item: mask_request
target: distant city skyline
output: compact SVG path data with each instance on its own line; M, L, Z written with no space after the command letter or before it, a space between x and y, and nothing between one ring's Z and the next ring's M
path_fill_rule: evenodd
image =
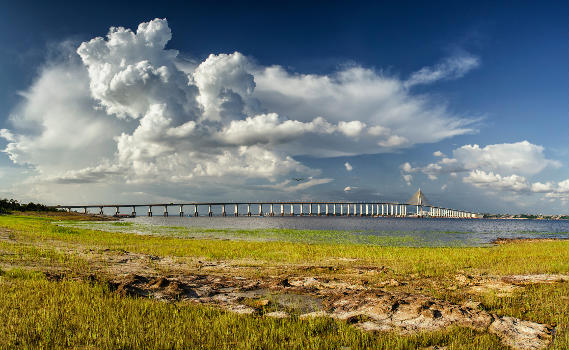
M22 1L5 5L0 17L0 197L53 204L89 204L103 202L272 201L287 200L405 201L420 187L432 204L475 212L561 214L569 212L569 37L568 2L387 3L293 2L274 4L259 2L230 3L142 2L130 5L103 1L94 6L84 3Z

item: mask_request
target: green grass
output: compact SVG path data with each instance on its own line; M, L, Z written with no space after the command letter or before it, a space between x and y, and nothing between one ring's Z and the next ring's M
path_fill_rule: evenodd
M44 349L67 348L142 349L374 349L419 349L430 346L447 346L451 349L463 349L467 343L470 349L506 349L495 336L476 332L465 328L452 328L443 332L426 333L412 336L402 336L392 333L368 334L348 326L346 323L324 318L308 320L290 319L282 320L260 317L239 315L211 308L178 303L163 303L141 298L120 297L103 285L65 280L58 282L49 281L38 275L30 275L20 272L4 272L0 279L0 349Z
M341 264L338 259L356 259L362 264L370 264L389 267L395 274L406 275L415 273L425 276L440 276L462 272L496 274L547 273L569 273L569 241L532 242L481 247L425 247L419 248L407 247L377 246L365 244L312 244L276 241L259 242L255 241L237 241L202 239L183 239L165 236L140 235L56 226L51 223L52 219L27 217L3 216L0 220L0 225L13 230L19 241L32 242L57 242L71 245L102 249L120 249L132 252L163 256L186 257L195 257L213 260L227 259L248 260L278 264L285 263L310 263L314 264L329 263Z

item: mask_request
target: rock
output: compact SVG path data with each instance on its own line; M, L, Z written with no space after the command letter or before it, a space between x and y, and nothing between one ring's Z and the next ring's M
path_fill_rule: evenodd
M273 311L275 312L266 313L265 316L268 317L281 319L284 318L288 318L289 316L289 314L283 311Z
M506 344L517 350L536 350L546 348L553 338L553 329L546 325L533 322L520 320L512 317L505 316L497 318L488 328L489 332L493 333L499 336L505 344Z
M330 315L327 312L323 311L314 311L316 312L312 312L300 315L299 318L302 319L314 318L321 317L326 317Z

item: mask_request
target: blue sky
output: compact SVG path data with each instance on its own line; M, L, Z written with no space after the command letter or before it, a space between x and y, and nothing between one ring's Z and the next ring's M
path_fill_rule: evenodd
M170 200L308 199L405 200L420 186L434 204L459 207L474 211L567 213L569 193L569 77L568 4L564 2L436 2L343 3L339 2L288 2L280 4L232 2L98 3L32 2L23 1L5 4L0 16L0 144L0 196L52 203ZM110 27L125 27L113 36L106 37ZM141 29L139 24L163 18ZM129 36L128 42L120 42L121 35Z

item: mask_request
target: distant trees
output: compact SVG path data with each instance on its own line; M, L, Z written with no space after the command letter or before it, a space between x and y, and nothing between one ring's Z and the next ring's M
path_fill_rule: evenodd
M37 204L32 202L25 204L20 204L17 200L11 199L0 199L0 214L5 214L9 213L13 211L39 211L43 212L50 211L57 211L56 209L48 207L42 204Z

